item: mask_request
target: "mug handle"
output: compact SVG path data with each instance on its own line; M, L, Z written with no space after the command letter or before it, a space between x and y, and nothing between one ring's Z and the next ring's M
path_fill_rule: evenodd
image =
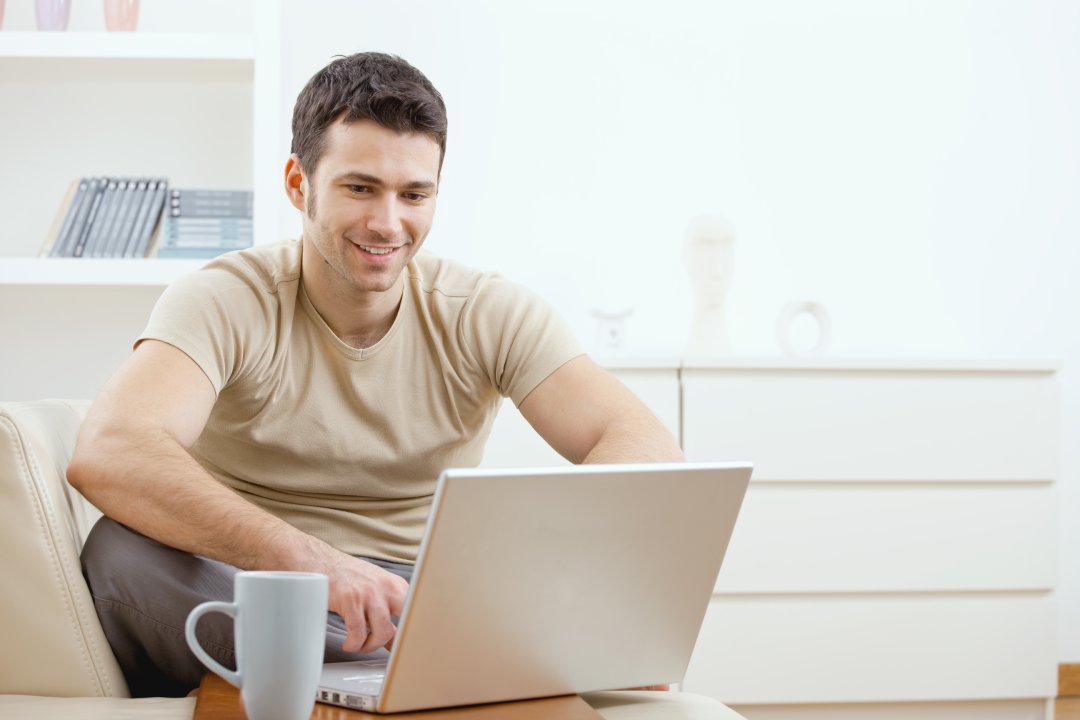
M241 673L228 670L210 656L202 647L196 638L195 631L199 619L207 612L220 612L229 616L235 621L237 609L236 604L218 601L212 601L203 603L194 608L188 616L185 627L185 636L188 646L200 661L212 671L237 688L241 687Z

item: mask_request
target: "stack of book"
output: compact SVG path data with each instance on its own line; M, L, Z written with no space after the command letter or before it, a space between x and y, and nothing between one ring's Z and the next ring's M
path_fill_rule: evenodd
M168 186L167 178L103 177L81 178L66 197L42 254L53 257L134 258L148 256L162 214Z
M204 190L174 189L170 192L164 235L157 252L159 258L210 258L229 251L250 247L253 240L252 218L253 202L253 191L237 190Z

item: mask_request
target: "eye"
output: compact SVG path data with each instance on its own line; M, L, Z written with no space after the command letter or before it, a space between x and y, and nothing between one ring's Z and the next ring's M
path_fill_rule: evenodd
M407 200L411 202L421 202L427 199L427 197L425 194L414 192L405 193L403 197Z
M346 186L349 191L354 193L361 194L370 192L369 186L363 185L349 185Z

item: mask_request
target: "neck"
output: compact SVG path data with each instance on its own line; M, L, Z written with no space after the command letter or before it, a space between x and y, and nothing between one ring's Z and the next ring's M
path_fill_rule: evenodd
M392 326L402 300L405 282L403 272L389 290L381 292L356 290L341 283L313 282L304 284L304 288L313 306L337 337L350 346L359 349L371 347L384 337Z
M366 293L362 301L351 300L348 306L338 306L351 308L332 321L324 315L330 327L341 340L351 347L362 349L375 345L388 333L396 317L403 296L404 280L402 275L389 291L376 293L372 292Z

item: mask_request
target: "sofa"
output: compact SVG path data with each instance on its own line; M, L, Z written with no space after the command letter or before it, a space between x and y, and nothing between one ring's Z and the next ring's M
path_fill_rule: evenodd
M79 556L84 539L101 513L66 482L66 471L78 429L89 403L85 401L44 400L0 403L0 555L3 559L3 576L0 585L0 718L37 719L67 717L93 720L149 718L191 719L197 701L193 698L131 698L117 662L105 638L81 572ZM607 720L738 720L740 716L714 699L677 692L595 692L584 697Z

